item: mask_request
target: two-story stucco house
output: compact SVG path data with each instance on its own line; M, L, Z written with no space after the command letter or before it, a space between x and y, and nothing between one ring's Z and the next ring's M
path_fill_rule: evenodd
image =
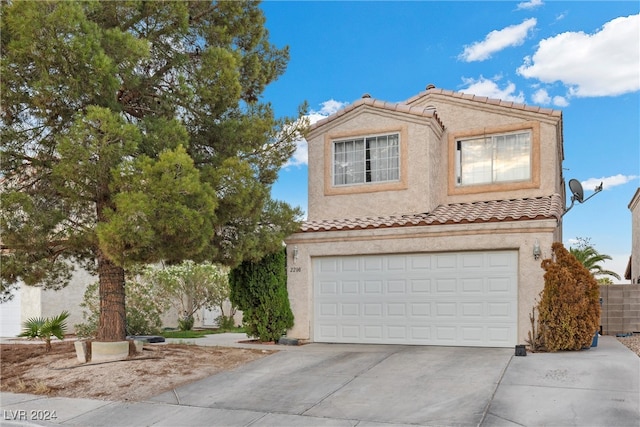
M529 316L544 285L541 259L550 256L551 243L562 240L561 221L566 204L562 171L563 149L562 112L438 89L430 85L427 90L402 103L389 103L366 96L312 126L308 135L309 191L308 218L299 231L286 239L288 256L288 291L296 322L287 337L320 342L508 347L524 343L531 326Z

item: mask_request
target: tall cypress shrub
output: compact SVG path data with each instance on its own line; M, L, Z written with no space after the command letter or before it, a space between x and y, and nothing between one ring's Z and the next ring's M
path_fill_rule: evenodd
M544 259L541 266L545 271L544 277L545 283L538 308L539 312L539 331L545 348L550 351L577 350L590 346L599 325L600 319L599 290L598 284L593 275L559 242L552 244L553 259Z
M268 255L257 262L245 261L230 272L229 279L231 290L230 298L233 304L243 311L243 324L248 336L257 338L264 342L279 340L293 324L293 314L290 307L286 285L287 276L286 271L286 252L282 250Z

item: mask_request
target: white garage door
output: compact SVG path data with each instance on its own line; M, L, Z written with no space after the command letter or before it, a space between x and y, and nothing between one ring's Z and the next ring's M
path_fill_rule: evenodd
M332 257L314 258L314 341L319 342L405 344L463 346L510 347L517 344L517 251L478 252Z

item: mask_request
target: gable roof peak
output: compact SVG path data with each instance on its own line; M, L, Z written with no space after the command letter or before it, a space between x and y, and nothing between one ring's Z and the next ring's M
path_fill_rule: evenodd
M408 114L420 117L433 118L443 131L445 127L433 107L414 106L403 103L394 103L380 100L373 98L366 92L362 97L351 104L347 105L335 113L321 120L310 126L310 132L318 128L323 126L352 111L362 107L370 107L388 111Z
M412 105L425 98L430 96L443 97L447 97L453 99L462 99L492 105L544 114L555 117L562 117L562 111L544 107L528 105L511 101L507 101L500 99L449 90L438 88L432 84L428 84L425 90L403 102L405 104Z

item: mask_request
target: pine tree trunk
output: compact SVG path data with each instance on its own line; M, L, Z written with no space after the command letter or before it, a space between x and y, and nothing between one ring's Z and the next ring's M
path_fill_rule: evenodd
M125 278L124 269L116 265L103 254L102 251L98 251L98 265L100 308L100 315L97 336L97 340L105 342L122 341L126 339L126 322L125 299Z

